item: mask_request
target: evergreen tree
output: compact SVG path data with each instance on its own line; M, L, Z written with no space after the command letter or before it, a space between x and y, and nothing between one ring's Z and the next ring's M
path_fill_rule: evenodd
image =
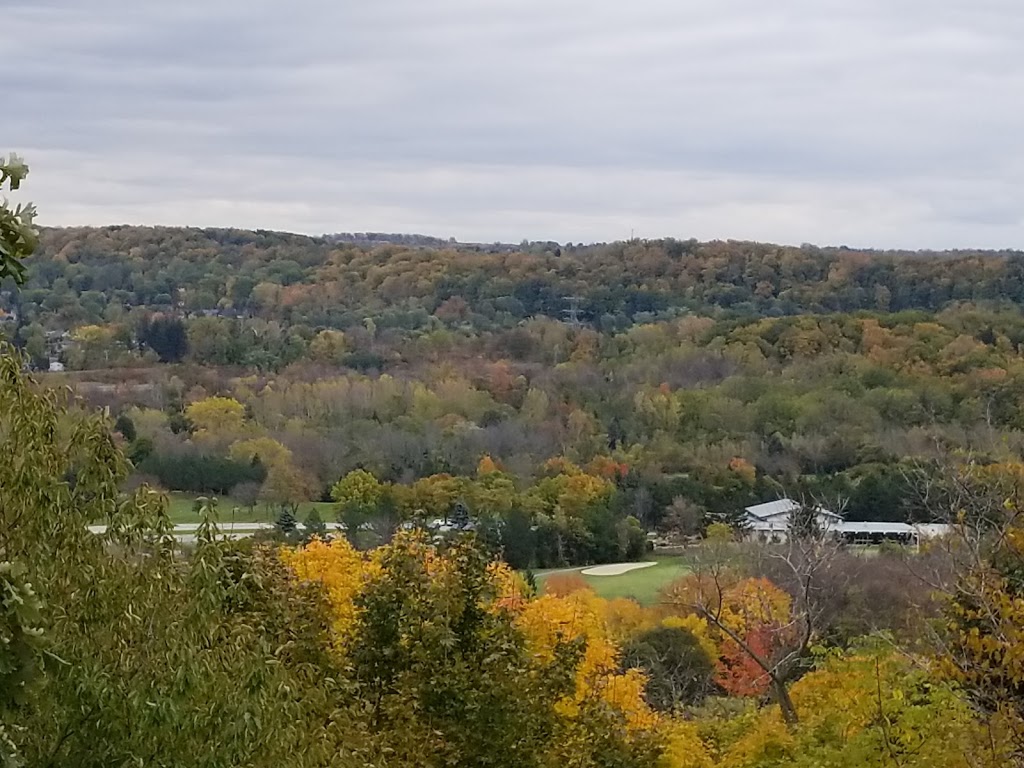
M294 514L288 505L282 505L281 509L274 522L275 528L288 539L297 531L297 521Z
M304 520L305 535L307 539L315 536L321 539L326 538L327 532L327 528L316 508L314 506Z
M114 425L114 429L118 432L129 442L135 442L137 435L134 423L130 417L126 414L122 413L117 418Z
M187 332L183 322L180 318L161 315L157 315L143 321L140 326L139 333L140 342L150 347L158 356L161 362L169 363L174 362L180 362L186 355L189 349Z
M471 524L471 520L468 507L463 500L459 500L454 505L451 516L451 522L455 529L460 530L467 530Z

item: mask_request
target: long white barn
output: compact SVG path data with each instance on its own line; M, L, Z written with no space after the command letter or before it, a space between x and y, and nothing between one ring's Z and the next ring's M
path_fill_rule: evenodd
M816 505L818 529L831 532L852 543L879 543L884 540L897 541L910 544L919 544L921 540L946 535L950 529L949 525L935 524L913 524L885 522L845 520L838 514L821 506ZM784 541L789 533L791 514L801 507L800 503L788 498L755 505L745 508L745 526L749 536L764 541Z

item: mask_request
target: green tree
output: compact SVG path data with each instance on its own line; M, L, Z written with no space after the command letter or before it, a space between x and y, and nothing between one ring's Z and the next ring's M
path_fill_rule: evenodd
M0 348L0 432L3 449L20 460L0 463L0 635L7 641L0 648L0 720L7 730L0 742L7 764L100 766L154 763L170 766L281 765L322 766L331 737L324 731L337 709L331 698L332 663L326 652L327 619L316 593L297 593L273 554L218 540L209 503L201 505L204 518L193 557L185 559L176 551L162 497L143 488L127 499L119 490L129 468L103 415L78 412L61 403L56 394L35 387L22 375L20 359L7 347ZM91 521L109 526L103 537L88 532Z
M312 507L303 522L305 530L305 535L307 539L311 538L315 536L321 539L325 538L327 533L327 528L316 508Z
M140 342L150 347L158 356L161 362L169 363L179 362L185 358L189 349L188 335L183 322L180 318L166 315L156 315L141 322L139 332L139 338Z
M29 256L36 250L38 243L38 232L33 225L36 210L31 203L23 203L12 206L6 199L0 198L0 280L7 277L13 278L18 285L25 282L26 270L23 260ZM12 153L7 158L0 156L0 193L6 188L12 191L17 191L29 172L28 166L16 155Z
M387 489L373 474L365 470L358 469L350 472L338 481L331 489L331 496L337 503L337 519L344 527L346 536L353 546L357 546L360 529L377 513Z
M518 507L514 507L505 518L501 530L501 539L504 559L512 567L519 570L531 568L535 563L536 539L531 519L528 513Z
M117 418L114 425L114 429L118 432L129 442L135 442L137 435L135 425L131 418L126 414L122 413Z
M120 489L130 470L104 414L84 412L25 377L22 360L10 346L0 345L0 449L13 460L0 462L0 763L8 767L73 765L89 768L114 765L219 766L323 765L336 750L325 725L333 719L330 701L331 660L326 653L327 618L317 594L299 595L275 557L219 542L207 506L194 557L188 561L177 554L163 498L144 487L126 498ZM0 221L2 269L17 281L24 275L19 262L32 248L24 210L12 212L6 209ZM25 170L6 160L2 174L16 186ZM90 533L87 523L106 523L104 535Z
M635 637L624 648L623 663L626 668L640 668L646 674L645 698L652 708L662 711L671 712L687 705L697 703L711 690L714 665L696 637L684 629L676 627L657 627Z
M430 564L437 554L420 535L400 536L384 551L381 576L359 597L355 644L351 659L360 699L368 704L375 745L367 763L375 764L387 754L394 765L527 767L543 765L559 726L554 704L573 689L573 672L579 649L564 646L556 662L539 674L509 615L492 607L498 596L488 571L489 559L470 537L463 537L442 555L449 567L436 571Z
M274 522L275 527L281 534L287 538L291 538L296 531L298 523L294 514L288 506L284 506L279 513Z

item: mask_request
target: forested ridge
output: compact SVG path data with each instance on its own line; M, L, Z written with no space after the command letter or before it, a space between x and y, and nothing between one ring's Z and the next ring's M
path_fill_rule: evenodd
M566 296L579 296L583 318L606 332L675 312L727 312L738 316L857 311L940 310L956 302L1024 301L1024 255L1019 252L892 252L775 245L732 241L646 240L584 246L524 243L519 249L491 252L483 246L413 247L396 244L372 247L283 233L126 226L45 230L20 302L27 317L67 325L95 322L111 307L182 305L188 310L234 309L269 319L344 329L371 318L382 328L423 328L435 318L468 321L478 328L502 328L538 314L562 318Z

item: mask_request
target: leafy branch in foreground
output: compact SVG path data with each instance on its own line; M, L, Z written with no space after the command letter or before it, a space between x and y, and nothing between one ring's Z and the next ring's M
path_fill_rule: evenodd
M38 245L38 232L33 223L36 212L34 205L27 203L13 205L4 197L0 202L0 279L11 277L20 285L25 282L26 274L23 259L32 254ZM7 157L0 157L0 192L7 188L11 191L17 191L28 173L28 167L18 155L12 153Z

